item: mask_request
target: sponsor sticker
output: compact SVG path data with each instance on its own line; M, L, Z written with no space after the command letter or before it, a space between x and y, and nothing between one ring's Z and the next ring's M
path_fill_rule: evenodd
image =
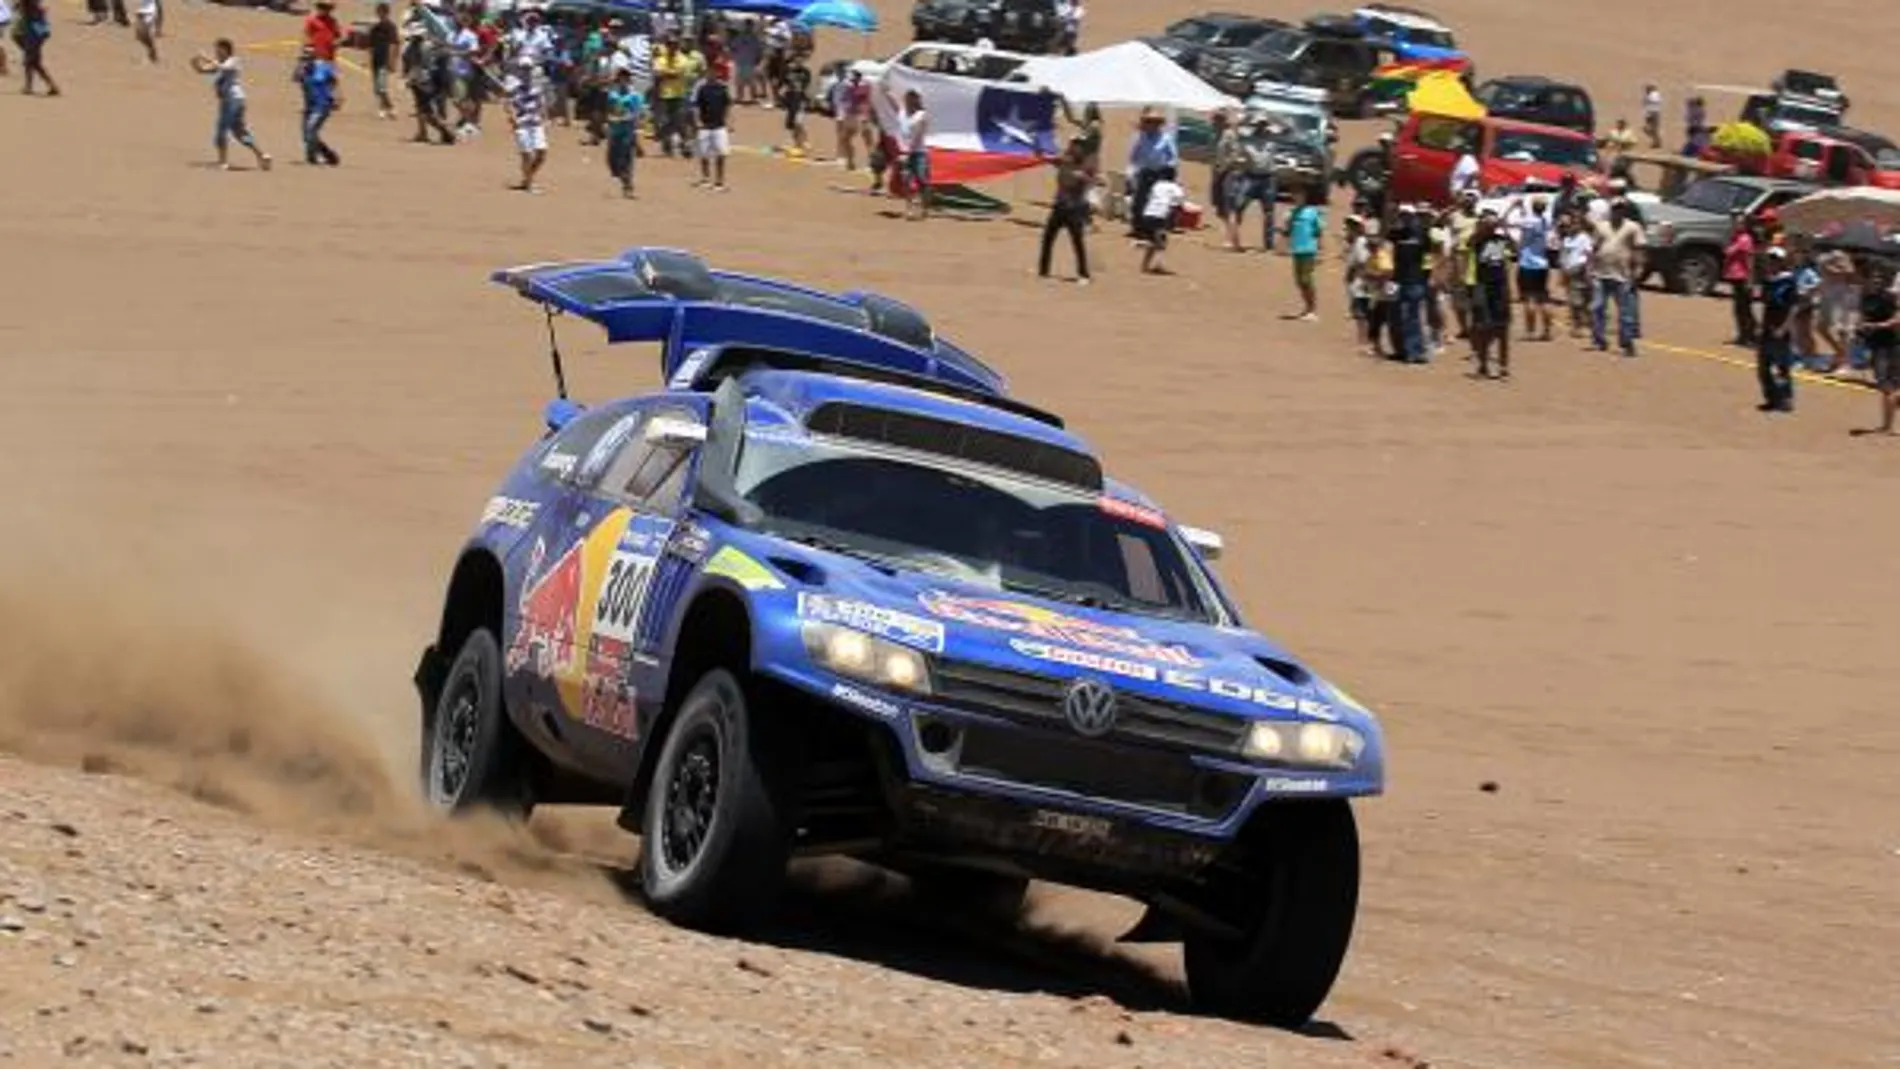
M1153 665L1084 650L1073 649L1033 640L1011 639L1010 646L1022 655L1067 666L1114 674L1130 678L1152 681L1160 674Z
M1338 720L1338 714L1327 704L1309 699L1296 698L1255 684L1205 676L1198 673L1176 670L1165 670L1159 674L1161 681L1167 685L1187 690L1214 694L1218 696L1252 703L1268 709L1285 712L1292 712L1322 720Z
M1036 809L1030 817L1029 824L1034 827L1089 839L1107 839L1113 831L1113 823L1109 819L1078 814Z
M1276 793L1321 793L1329 790L1332 786L1328 780L1316 778L1268 777L1262 780L1263 787L1268 791Z
M621 416L593 445L580 467L580 478L590 480L599 476L614 456L630 437L640 418L636 413Z
M1096 622L1026 603L1007 599L966 597L933 590L920 594L920 603L932 616L1116 657L1129 658L1185 669L1201 668L1202 662L1181 645L1156 642L1127 627Z
M895 719L902 715L902 709L894 702L877 695L843 683L838 683L831 688L831 696L840 701L888 719Z
M711 534L707 529L696 523L689 523L678 529L672 544L672 552L683 559L697 564L705 558L710 549Z
M566 478L572 474L579 461L578 457L572 453L552 451L543 456L539 466L542 470L559 478Z
M705 346L690 351L678 367L668 383L670 389L684 389L690 387L713 354L713 349Z
M519 529L529 527L538 511L539 505L534 502L502 496L490 498L482 512L481 525L498 524Z
M748 590L762 590L783 589L784 584L766 567L750 556L728 545L721 548L704 567L704 574L724 577L732 580Z
M614 553L595 605L594 634L620 643L631 644L633 631L650 584L656 557L629 553L622 550Z
M846 626L882 638L933 653L941 653L944 647L945 629L940 622L863 601L844 599L824 594L802 593L798 597L798 612L802 618Z

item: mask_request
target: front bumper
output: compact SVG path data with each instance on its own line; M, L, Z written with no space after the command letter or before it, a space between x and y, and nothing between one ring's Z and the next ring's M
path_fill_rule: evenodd
M927 789L955 796L981 796L1019 807L1035 833L1084 840L1116 837L1115 828L1139 826L1213 844L1232 839L1260 807L1279 800L1358 797L1382 791L1382 761L1372 751L1351 771L1319 771L1266 767L1210 751L1221 745L1214 713L1197 722L1174 707L1131 716L1129 726L1099 740L1086 739L1069 729L1057 705L1000 697L987 708L941 697L911 698L847 682L814 669L767 667L764 673L886 729L903 759L906 790Z

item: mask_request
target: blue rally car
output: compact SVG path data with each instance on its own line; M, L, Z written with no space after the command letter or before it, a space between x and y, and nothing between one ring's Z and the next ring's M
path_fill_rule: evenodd
M548 313L586 317L616 341L659 342L665 390L588 408L568 400L558 346L547 430L491 497L452 571L438 630L415 671L422 707L422 780L432 802L448 812L482 805L521 815L536 803L616 805L623 826L643 837L639 873L652 909L682 925L736 931L769 909L792 855L845 854L907 874L924 894L967 908L1014 908L1033 877L1128 895L1150 907L1126 941L1182 941L1192 998L1210 1011L1290 1026L1306 1021L1327 997L1347 949L1357 906L1360 852L1349 799L1383 791L1383 743L1373 714L1245 623L1209 567L1220 539L1174 523L1150 500L1105 476L1098 458L1055 417L1008 397L1000 375L938 336L918 311L875 293L830 294L710 268L680 251L635 248L613 261L532 265L494 275Z

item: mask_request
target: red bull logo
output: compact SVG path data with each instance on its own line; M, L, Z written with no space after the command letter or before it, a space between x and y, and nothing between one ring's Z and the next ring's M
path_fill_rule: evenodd
M1068 615L1036 605L1005 599L965 597L931 590L919 596L925 610L941 618L1082 649L1184 668L1198 668L1203 663L1182 646L1155 642L1129 627L1104 624Z
M525 589L520 599L520 624L505 659L509 671L517 671L532 662L536 674L551 676L559 666L566 665L573 657L583 572L580 547L576 546L555 563L550 571Z

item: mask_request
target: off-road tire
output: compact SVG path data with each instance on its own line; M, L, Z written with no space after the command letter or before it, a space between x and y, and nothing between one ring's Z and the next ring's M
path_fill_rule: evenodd
M479 627L465 638L445 676L431 717L423 726L420 777L424 797L439 810L455 815L483 807L516 819L525 819L533 806L531 774L534 764L532 749L508 716L503 695L502 658L497 640L491 631ZM457 753L463 762L458 775L453 765Z
M1360 866L1356 826L1347 801L1288 802L1263 811L1255 818L1264 822L1250 850L1256 859L1251 870L1218 897L1249 909L1247 915L1236 918L1247 934L1236 940L1191 933L1183 948L1189 991L1197 1007L1224 1016L1291 1028L1306 1024L1328 996L1349 945L1356 913Z
M751 926L769 913L784 883L791 834L777 783L781 761L766 737L765 726L752 716L745 687L730 671L713 668L692 687L668 727L647 791L639 868L643 893L652 911L682 926L711 931L733 932ZM699 799L709 770L712 797L702 805L686 801Z
M1720 288L1721 262L1718 252L1709 249L1696 247L1684 250L1678 255L1668 271L1667 280L1671 291L1699 297L1711 296Z

